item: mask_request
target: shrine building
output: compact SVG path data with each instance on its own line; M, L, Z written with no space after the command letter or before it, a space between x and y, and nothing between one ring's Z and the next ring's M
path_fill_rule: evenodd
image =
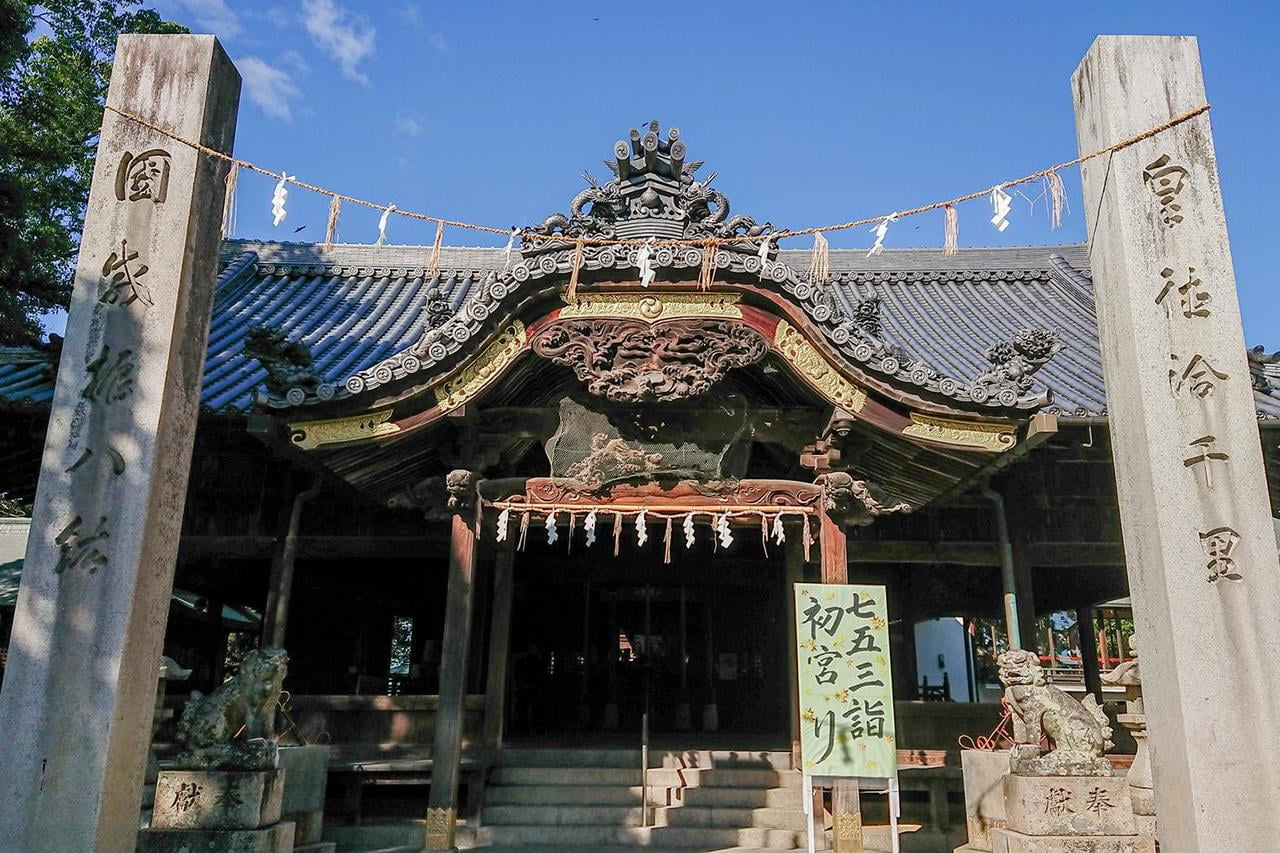
M726 193L750 176L726 174L714 182L677 133L651 124L613 146L608 182L590 182L559 212L522 229L510 249L295 243L227 238L221 247L199 422L164 653L193 674L168 686L167 707L216 686L250 647L286 647L290 736L330 744L332 818L373 815L393 784L438 814L490 826L497 838L539 839L529 815L490 820L515 767L541 749L638 750L646 724L655 750L788 753L804 721L795 696L793 582L877 583L887 589L897 739L907 798L911 764L946 769L919 792L935 832L964 824L956 739L989 732L1000 716L991 653L1014 639L1056 668L1077 668L1080 690L1102 695L1098 660L1122 658L1127 637L1098 616L1128 594L1088 253L1084 244L1009 248L831 250L828 270L812 269L810 250L757 249L770 211L737 211ZM59 352L56 343L41 349L0 349L0 492L23 501L34 497ZM1258 426L1269 468L1280 462L1280 380L1270 357L1251 353ZM21 519L0 522L0 639L7 643L21 563ZM1066 611L1080 621L1069 642L1045 631L1042 617ZM696 240L730 240L706 259ZM1170 382L1194 385L1204 378L1171 372Z

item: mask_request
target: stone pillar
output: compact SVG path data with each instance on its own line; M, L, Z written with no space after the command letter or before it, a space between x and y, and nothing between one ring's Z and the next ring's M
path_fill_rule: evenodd
M105 113L85 221L65 342L50 420L0 706L5 745L0 768L0 826L11 850L133 850L138 829L140 798L153 713L156 662L161 654L188 477L209 324L227 165L112 112ZM213 37L189 35L124 35L118 42L107 103L221 152L232 150L240 82L236 70Z
M445 619L443 632L439 697L432 754L433 764L425 833L425 848L429 850L455 850L454 839L456 825L467 679L467 666L474 594L474 574L477 539L473 503L477 497L468 472L454 472L449 475L450 482L466 483L465 487L450 486L452 510L451 545ZM466 478L454 478L461 473Z
M1269 628L1280 611L1280 574L1209 119L1205 113L1149 139L1084 164L1082 175L1128 575L1137 632L1143 637L1143 675L1162 848L1172 852L1221 850L1226 838L1237 850L1272 849L1280 832L1280 765L1269 747L1280 724L1280 635ZM1084 153L1104 147L1205 104L1206 96L1194 37L1103 37L1097 38L1072 78L1079 148Z

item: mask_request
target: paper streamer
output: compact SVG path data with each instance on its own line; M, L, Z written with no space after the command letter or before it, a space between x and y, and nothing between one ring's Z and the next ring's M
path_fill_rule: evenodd
M723 547L727 548L733 543L733 538L729 522L729 517L727 513L724 513L719 516L716 526L719 544Z
M496 541L501 542L506 541L508 534L508 528L510 513L510 508L504 508L499 514L497 518Z
M779 513L774 516L772 527L772 534L775 545L782 545L786 539L782 513Z
M765 237L761 242L758 248L757 257L760 262L760 279L763 281L768 263L768 259L771 237Z
M646 512L642 509L637 515L635 521L635 527L637 538L637 546L644 546L648 540Z
M520 234L520 229L513 227L503 253L504 259L504 271L510 268L515 238Z
M991 188L990 199L994 210L994 214L990 221L999 232L1003 232L1009 225L1007 217L1011 210L1012 198L1003 188L1003 184Z
M596 533L597 511L593 508L587 515L584 520L585 543L587 547L593 546L596 540Z
M884 218L873 229L876 235L874 244L867 254L867 258L881 254L883 250L883 243L886 236L889 225L897 220L897 214L896 212Z
M273 218L273 226L277 226L287 217L286 204L288 193L286 184L295 177L282 171L281 175L274 189L271 203Z
M1065 189L1058 173L1054 171L1048 174L1045 179L1046 185L1046 190L1050 200L1049 208L1051 229L1055 230L1061 225L1063 212L1066 201Z
M546 515L544 523L547 535L547 545L555 544L559 537L557 526L556 511L551 511Z
M646 289L654 281L656 274L652 265L653 243L652 237L648 242L641 246L637 253L637 263L640 285Z
M695 542L695 534L694 513L687 513L684 517L682 524L682 528L685 539L685 545L686 549L691 549Z
M386 238L386 227L388 218L391 213L397 209L394 204L390 204L384 209L382 214L379 219L378 226L378 230L379 234L375 246L380 247L384 245Z

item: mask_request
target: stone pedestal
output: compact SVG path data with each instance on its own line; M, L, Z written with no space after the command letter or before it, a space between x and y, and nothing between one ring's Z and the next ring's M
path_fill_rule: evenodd
M1032 836L1006 829L997 829L992 834L994 853L1156 853L1154 840L1148 837L1136 836Z
M192 853L196 851L215 851L219 853L291 853L294 849L294 824L287 822L280 822L265 828L244 830L219 830L201 829L166 831L143 829L139 835L137 853Z
M1152 837L1137 835L1127 782L1123 776L1021 776L1009 774L1002 781L1006 826L991 831L992 853L1156 853Z
M283 769L265 771L168 770L161 773L157 785L155 805L150 828L140 832L138 850L153 853L206 850L222 853L288 853L294 849L295 823L280 820L287 774Z
M330 748L326 745L281 747L278 754L280 769L288 773L283 788L281 811L282 819L295 823L295 847L321 842L323 827L323 814Z
M1002 780L1009 772L1010 762L1008 750L976 750L962 750L961 757L966 811L967 843L960 851L992 851L991 830L1006 826L1004 796Z

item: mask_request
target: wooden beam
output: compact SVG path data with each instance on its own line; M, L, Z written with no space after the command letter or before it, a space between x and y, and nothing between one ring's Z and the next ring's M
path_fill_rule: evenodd
M1000 566L1000 556L998 542L965 542L957 541L935 542L920 540L873 540L855 539L849 541L847 561L854 564L881 564L888 563L957 565L966 566ZM1124 566L1123 545L1118 542L1033 542L1026 545L1028 561L1034 568L1071 568L1089 566Z

